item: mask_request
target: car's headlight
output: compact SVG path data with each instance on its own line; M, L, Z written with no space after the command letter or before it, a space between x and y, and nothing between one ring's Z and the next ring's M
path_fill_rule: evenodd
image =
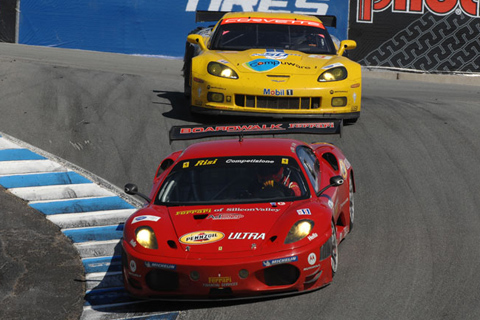
M285 244L293 243L303 239L304 238L308 235L309 235L314 225L314 222L310 220L305 219L297 221L294 225L293 225L288 234L285 240Z
M234 79L238 79L238 76L236 72L232 69L220 63L216 62L210 62L207 67L208 73L213 74L211 75L227 78Z
M146 226L141 226L135 230L136 240L140 245L148 249L157 249L158 247L157 242L154 231L150 227Z
M337 67L328 70L324 72L319 76L318 81L321 82L337 81L346 79L348 74L346 68L344 67Z

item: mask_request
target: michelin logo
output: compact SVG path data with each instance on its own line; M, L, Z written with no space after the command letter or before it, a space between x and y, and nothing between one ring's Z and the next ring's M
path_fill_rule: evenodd
M262 263L264 267L269 267L274 265L283 264L287 263L294 262L298 261L298 256L291 256L293 257L289 257L277 259L264 261Z
M327 3L331 0L188 0L185 12L194 12L197 10L220 11L232 11L235 6L235 10L239 7L242 9L234 11L242 11L246 12L250 11L273 12L283 12L316 14L317 15L325 15L329 7Z

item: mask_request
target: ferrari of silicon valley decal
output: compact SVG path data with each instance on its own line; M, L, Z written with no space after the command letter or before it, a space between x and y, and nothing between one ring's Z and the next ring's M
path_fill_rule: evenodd
M211 213L212 211L212 209L210 208L203 208L201 209L196 209L188 210L178 211L177 210L176 215L181 215L198 214L202 214Z
M279 212L280 210L280 208L273 208L269 207L261 208L242 208L232 207L230 208L226 208L226 211L233 212Z

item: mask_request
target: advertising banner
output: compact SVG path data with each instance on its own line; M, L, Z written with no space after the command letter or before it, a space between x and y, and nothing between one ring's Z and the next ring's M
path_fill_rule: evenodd
M14 43L16 40L16 29L17 9L16 11L17 0L0 0L0 42L5 42Z
M351 0L349 37L359 43L356 50L351 51L350 57L366 66L374 66L412 70L417 70L435 73L467 73L480 72L480 21L479 0Z
M348 12L349 0L187 0L177 1L159 0L20 0L19 43L24 44L120 53L183 57L186 38L189 32L199 26L207 26L213 23L195 24L195 10L222 11L256 11L293 12L316 15L337 15L337 29L329 28L330 32L341 40L347 38Z

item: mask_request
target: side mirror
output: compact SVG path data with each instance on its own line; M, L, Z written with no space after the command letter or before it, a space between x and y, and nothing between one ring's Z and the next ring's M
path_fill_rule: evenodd
M126 193L130 195L137 195L145 200L149 203L152 201L149 197L139 192L138 191L138 186L135 184L131 183L127 183L124 187L125 194Z
M344 184L344 180L342 176L332 176L330 180L330 184L332 187L336 187L340 186Z
M356 48L357 44L354 40L344 40L342 41L341 41L339 49L337 53L340 56L342 56L346 50L351 50Z
M316 194L319 196L328 189L332 187L337 187L343 185L345 180L344 179L342 176L334 176L330 178L330 184L322 189Z
M197 34L191 34L187 36L187 41L192 44L197 45L199 45L201 49L205 51L208 50L202 36Z
M124 187L125 194L126 193L130 195L136 195L138 192L138 186L135 184L131 183L127 183Z

